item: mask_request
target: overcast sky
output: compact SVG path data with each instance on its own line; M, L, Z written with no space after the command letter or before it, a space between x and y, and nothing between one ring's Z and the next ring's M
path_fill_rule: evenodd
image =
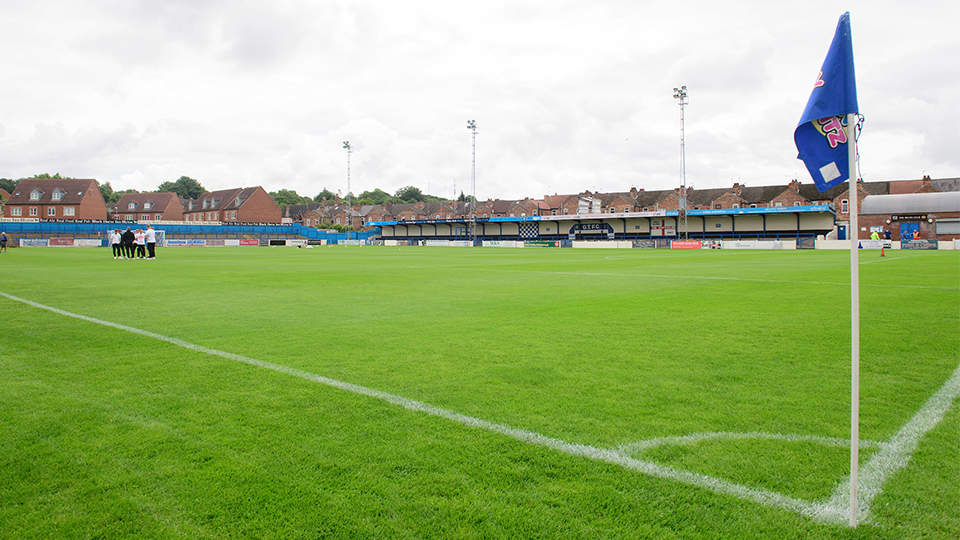
M446 198L470 192L472 143L466 121L476 119L476 193L479 199L533 197L586 190L671 189L680 183L680 109L672 88L687 85L686 130L687 184L697 188L783 184L794 178L812 183L794 149L793 133L843 11L850 10L860 109L866 120L860 144L862 177L867 181L960 176L960 3L955 0L754 2L599 0L357 0L143 0L25 1L0 0L0 47L5 53L0 78L0 177L19 178L44 173L109 181L114 189L152 190L185 174L211 190L260 185L272 192L286 187L311 198L324 188L347 192L347 139L354 149L349 162L352 193L380 188L392 193L407 184Z

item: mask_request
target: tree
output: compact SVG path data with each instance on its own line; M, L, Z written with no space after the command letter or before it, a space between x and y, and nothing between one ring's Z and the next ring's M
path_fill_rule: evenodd
M106 204L111 204L111 197L115 194L109 181L99 185L99 189L101 193L103 199Z
M198 181L186 176L181 176L177 181L173 182L168 181L163 183L157 188L157 192L172 192L177 194L181 199L195 199L204 193L208 192Z
M281 209L282 210L287 206L293 204L309 204L312 200L307 197L303 197L299 195L294 190L282 189L276 192L270 192L269 194Z
M0 178L0 188L12 194L18 182L17 180L8 179L4 178Z
M321 202L325 199L331 201L335 199L335 194L330 191L324 187L322 191L317 195L313 199L314 202Z
M424 200L424 196L420 189L413 186L407 186L399 189L395 194L396 198L406 203L415 203L419 201Z
M388 203L397 202L395 197L392 196L388 193L378 188L374 190L362 192L359 196L360 202L362 204L369 204L382 205Z
M116 204L123 195L129 193L141 193L137 190L133 189L129 189L121 191L114 191L108 181L98 186L103 197L104 201L107 205Z
M59 173L55 173L52 177L49 173L45 173L41 174L37 174L30 178L37 179L66 179L66 177L62 177Z

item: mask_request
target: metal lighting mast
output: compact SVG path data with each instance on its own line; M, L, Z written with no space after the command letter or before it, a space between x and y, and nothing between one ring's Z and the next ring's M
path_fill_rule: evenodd
M684 85L679 88L674 88L674 98L678 98L681 112L681 174L680 211L684 221L684 230L683 239L689 239L689 230L687 226L687 191L685 177L685 144L684 121L684 113L687 95L687 87Z
M473 147L472 172L472 178L471 185L472 197L471 206L472 210L471 217L471 233L473 244L476 245L476 208L477 204L476 195L476 142L477 126L475 120L468 120L467 127L472 131Z
M351 220L351 214L350 195L351 191L350 184L350 156L352 152L352 147L348 141L343 141L343 148L347 150L347 192L346 196L347 204L345 225L350 226L352 225Z

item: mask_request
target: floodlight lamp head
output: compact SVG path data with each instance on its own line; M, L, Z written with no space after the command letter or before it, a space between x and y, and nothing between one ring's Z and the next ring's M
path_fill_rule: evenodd
M344 141L343 146L344 149L346 149L350 150L351 148L349 141Z
M472 129L475 130L476 128L476 121L474 120L468 120L467 125L468 129Z

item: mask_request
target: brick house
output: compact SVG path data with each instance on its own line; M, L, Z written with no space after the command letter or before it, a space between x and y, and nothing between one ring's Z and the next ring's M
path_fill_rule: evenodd
M282 214L280 208L261 186L247 188L236 188L205 193L196 199L189 201L183 211L185 221L205 221L255 223L282 223Z
M476 210L478 218L485 219L493 217L494 200L488 199L487 201L477 204ZM462 209L463 215L465 217L472 217L472 209L465 204ZM459 207L457 211L460 211Z
M21 179L4 206L3 217L12 218L87 220L107 220L107 208L96 180L92 179Z
M528 198L525 199L512 202L512 203L507 210L507 215L510 217L525 217L538 216L540 208L536 201Z
M126 221L183 221L183 207L177 194L173 193L128 193L121 196L111 212L111 219Z
M563 206L573 195L555 195L544 195L544 205L547 211L546 213L541 213L541 215L554 215L552 216L563 215Z
M602 197L601 209L605 213L623 213L636 211L637 205L635 189L630 193L610 193Z
M408 203L399 203L397 204L388 205L388 210L396 221L414 221L426 219L426 217L422 212L421 203L412 204Z
M679 188L676 188L672 191L659 192L661 193L655 203L655 210L665 210L669 211L674 210L679 210L680 206L680 199ZM688 195L691 190L688 187Z

